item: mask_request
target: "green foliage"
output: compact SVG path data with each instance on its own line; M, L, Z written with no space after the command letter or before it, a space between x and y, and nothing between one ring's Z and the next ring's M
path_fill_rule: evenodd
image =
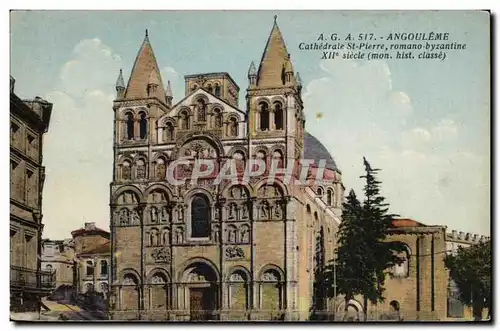
M343 205L343 216L338 232L338 246L336 250L336 261L330 261L326 268L327 280L329 287L328 295L333 296L333 280L334 276L337 286L337 294L344 294L346 301L357 295L362 295L373 303L384 300L383 296L385 276L387 270L400 261L396 254L404 249L401 243L387 241L388 232L392 225L392 221L397 215L388 213L389 204L385 203L385 199L380 193L380 187L381 182L376 179L379 169L373 169L364 157L365 173L361 178L365 179L364 193L365 197L362 205L352 189Z
M455 255L447 255L444 260L446 266L450 272L450 276L453 280L458 288L460 294L459 298L465 305L472 306L475 318L481 319L482 309L486 308L490 309L491 303L491 287L492 269L491 242L487 241L465 248L459 247Z

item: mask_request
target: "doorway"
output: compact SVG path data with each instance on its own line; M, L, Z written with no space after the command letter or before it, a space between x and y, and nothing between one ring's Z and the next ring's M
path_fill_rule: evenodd
M211 320L215 319L214 316L214 311L216 308L216 299L215 292L213 287L192 287L189 289L190 293L190 312L191 320L196 321Z

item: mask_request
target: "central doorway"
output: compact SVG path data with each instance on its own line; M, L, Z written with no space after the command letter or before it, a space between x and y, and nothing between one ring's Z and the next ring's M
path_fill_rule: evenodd
M218 319L219 300L218 285L218 278L216 273L213 268L206 263L202 262L195 262L188 265L184 272L183 280L185 288L185 304L189 306L189 310L190 320L195 321L215 320Z
M195 321L198 320L214 320L214 311L216 308L216 298L213 287L190 287L190 310L191 320Z

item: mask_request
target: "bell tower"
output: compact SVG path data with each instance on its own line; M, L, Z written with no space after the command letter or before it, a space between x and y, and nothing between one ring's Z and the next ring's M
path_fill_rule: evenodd
M249 122L248 132L251 140L260 144L267 140L279 141L284 148L282 157L287 160L301 158L303 151L303 131L304 125L303 106L301 96L301 84L299 76L294 70L290 54L289 54L275 16L272 28L269 36L257 71L253 61L250 65L248 72L248 87L246 96Z

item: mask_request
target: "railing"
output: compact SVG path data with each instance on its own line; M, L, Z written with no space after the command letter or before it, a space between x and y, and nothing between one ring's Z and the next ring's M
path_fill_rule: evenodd
M32 269L22 267L14 266L10 266L10 282L11 286L14 286L26 288L33 288L47 290L51 290L55 288L56 283L56 279L55 272L43 271L39 271Z

